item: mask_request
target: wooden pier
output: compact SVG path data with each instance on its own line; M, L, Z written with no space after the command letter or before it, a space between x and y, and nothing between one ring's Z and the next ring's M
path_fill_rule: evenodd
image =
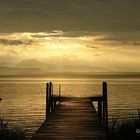
M108 140L107 134L106 131L108 124L108 118L107 97L107 83L103 81L103 92L101 96L91 97L82 98L70 97L72 98L65 97L61 97L59 91L59 96L54 96L53 91L53 85L51 82L46 84L46 119L41 126L32 137L32 140ZM98 104L98 111L96 111L93 102L97 102Z

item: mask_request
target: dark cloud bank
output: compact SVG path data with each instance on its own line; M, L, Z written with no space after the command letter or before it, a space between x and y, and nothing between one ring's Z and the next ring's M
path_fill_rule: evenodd
M100 32L123 32L140 31L140 15L139 17L140 9L140 0L0 0L0 31L3 32L41 32L53 30L72 31L79 31Z
M21 40L7 39L0 39L0 44L5 45L32 45L33 41L31 40Z

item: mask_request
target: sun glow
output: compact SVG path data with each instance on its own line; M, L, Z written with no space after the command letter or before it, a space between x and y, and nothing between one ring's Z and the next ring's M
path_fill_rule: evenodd
M56 45L56 48L61 49L68 49L70 47L66 45Z
M58 59L62 65L62 61L65 64L69 62L72 64L79 63L93 65L93 64L97 66L101 64L105 67L110 67L117 69L117 67L121 69L122 68L123 70L123 65L127 68L129 69L129 64L131 61L131 64L139 66L139 44L134 42L122 43L124 44L114 42L113 47L112 44L113 40L110 40L110 43L106 43L106 39L108 35L85 36L77 37L61 37L56 34L56 32L50 33L38 32L40 33L32 33L26 32L24 33L8 33L0 34L0 62L6 62L6 64L10 62L10 66L14 63L19 63L17 62L26 59L24 58L29 59L38 59L42 61L50 61L58 62ZM133 47L135 49L132 49L132 45ZM116 44L115 46L114 48L114 44ZM139 67L136 68L139 69ZM60 34L61 36L61 31Z

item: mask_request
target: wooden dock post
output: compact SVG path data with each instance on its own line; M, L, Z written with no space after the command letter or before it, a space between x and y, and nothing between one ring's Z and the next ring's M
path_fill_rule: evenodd
M98 102L98 116L102 122L102 101L100 99Z
M108 109L107 96L107 83L105 82L103 82L103 88L102 86L103 90L103 124L106 128L108 125Z
M48 115L52 112L53 112L56 106L56 102L57 102L54 97L53 92L53 86L52 82L48 82L50 83L46 83L46 119ZM60 84L59 86L59 97L60 95Z
M50 82L50 86L49 95L49 100L50 108L50 112L54 111L53 110L53 101L52 94L53 96L52 90L53 92L52 87L52 82Z
M50 112L49 107L50 109L49 104L49 83L46 83L46 119L47 117Z
M61 85L59 83L59 97L61 97Z

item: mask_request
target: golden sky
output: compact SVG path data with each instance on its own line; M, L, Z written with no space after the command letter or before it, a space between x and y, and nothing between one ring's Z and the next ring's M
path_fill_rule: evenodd
M19 0L0 0L0 66L15 66L15 64L25 59L36 59L49 64L50 62L55 65L65 66L67 64L71 65L92 66L104 68L108 71L125 71L140 72L140 15L139 17L140 9L140 0Z
M70 33L57 30L50 32L43 32L33 33L29 32L19 33L10 33L0 34L0 62L1 66L4 65L13 65L25 59L36 59L46 63L50 64L50 62L55 65L65 66L68 62L70 66L71 65L83 65L94 66L104 68L110 71L140 71L140 43L132 40L134 39L124 41L119 38L114 38L110 39L111 34L99 33L101 34L88 34L84 33L80 35L74 36L68 36Z

